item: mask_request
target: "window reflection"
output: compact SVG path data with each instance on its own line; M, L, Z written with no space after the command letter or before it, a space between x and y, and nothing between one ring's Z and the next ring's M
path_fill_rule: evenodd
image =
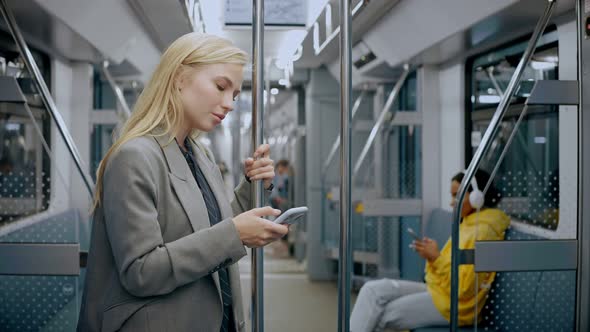
M552 230L558 229L559 192L559 121L558 106L530 106L495 177L496 186L502 191L503 200L500 207L515 220ZM468 161L475 152L497 106L523 54L527 41L523 41L474 57L468 61L471 81L468 85L471 98L468 110L471 122L471 148L467 150ZM485 170L492 171L504 148L527 98L537 80L558 80L558 51L557 34L554 30L544 34L530 62L525 70L520 84L502 122L501 127L480 167Z

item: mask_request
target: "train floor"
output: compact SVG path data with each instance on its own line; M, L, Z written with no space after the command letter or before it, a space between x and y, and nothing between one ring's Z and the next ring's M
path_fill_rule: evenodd
M337 331L337 324L338 290L336 281L320 282L314 282L310 281L305 271L305 263L299 263L294 259L288 257L285 246L279 242L265 248L264 261L265 268L264 279L264 311L265 331L272 332L278 331L283 332L314 332ZM246 331L251 331L250 320L251 283L250 266L251 258L249 249L249 256L243 258L240 262L240 267L244 305L246 317Z

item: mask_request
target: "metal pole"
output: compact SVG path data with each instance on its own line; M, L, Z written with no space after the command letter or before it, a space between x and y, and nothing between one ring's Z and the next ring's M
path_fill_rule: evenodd
M34 81L37 88L47 109L55 123L58 130L62 137L85 184L91 195L94 191L94 182L89 174L88 169L82 160L79 152L76 147L73 139L63 119L60 114L40 71L36 64L34 59L22 35L14 17L7 5L6 0L0 0L0 9L23 60Z
M577 220L578 260L576 302L576 331L588 331L590 327L590 320L587 314L590 303L590 293L588 280L590 273L589 262L590 258L589 237L590 239L589 226L590 219L587 208L589 200L590 177L588 173L590 164L589 147L590 138L587 130L590 126L590 117L583 111L588 109L588 80L589 76L588 61L589 42L585 36L586 24L585 20L586 16L585 6L587 2L583 0L577 0L576 5L577 35L578 95L579 99L578 112L578 189Z
M528 105L525 105L524 108L516 122L514 127L500 155L492 172L491 173L487 183L486 183L485 187L482 192L483 192L484 196L492 183L499 168L503 161L505 156L511 145L514 138L517 134L520 125L526 114L528 110Z
M504 93L498 82L493 74L493 67L490 67L486 69L486 72L492 84L496 90L499 96L502 97Z
M409 74L410 68L408 64L404 64L404 70L400 78L396 83L393 89L389 95L385 105L382 110L375 124L372 129L368 138L354 167L353 173L352 175L355 179L369 151L372 146L374 141L384 122L387 114L395 101L399 95L399 93Z
M265 86L264 91L266 91L266 97L265 99L266 105L264 109L264 117L265 115L264 122L265 128L271 128L271 101L270 103L271 97L271 84L270 75L266 75L268 76L264 78L265 80ZM263 133L263 141L265 136L267 143L269 138L273 136L273 132ZM265 67L267 73L270 73L272 62L270 61Z
M330 33L332 34L327 35L326 40L319 46L319 30L316 30L318 34L318 38L314 38L314 43L317 39L317 47L314 45L315 55L319 55L327 46L340 32L342 26L339 26ZM366 7L371 0L361 0L352 10L352 17L356 17L356 16L362 8ZM317 21L314 25L314 28L319 27Z
M326 174L332 161L336 154L340 146L340 133L334 142L327 158L323 166L321 174L322 174L322 179L326 178ZM366 90L363 90L359 96L358 96L355 101L352 109L351 124L354 119L355 115L356 115L359 108L362 100L366 94Z
M457 331L458 325L458 304L459 282L458 277L460 261L459 238L459 225L461 221L461 212L463 205L465 196L470 183L473 178L480 163L490 146L501 124L501 121L508 108L510 101L517 89L524 70L530 59L533 53L537 43L548 22L555 4L555 0L548 0L547 6L543 14L539 20L527 47L515 71L491 121L478 148L467 169L458 191L457 200L453 213L452 236L451 285L451 306L450 315L451 331Z
M340 173L340 237L339 250L338 309L338 331L343 332L349 332L350 301L352 268L352 244L349 237L352 232L351 217L352 213L351 200L351 152L350 147L351 125L351 114L350 110L352 86L351 81L351 51L352 47L351 38L351 23L350 0L340 0L340 20L341 24L340 45L340 106L341 110L340 147L340 160L341 164Z
M111 74L108 68L109 66L109 61L104 60L102 66L102 71L110 86L113 90L123 111L121 114L117 108L117 112L123 120L127 120L131 115L131 111L121 89L117 84Z
M263 57L264 33L264 0L253 0L253 17L252 42L253 46L252 71L252 133L252 151L254 151L263 141L264 89L264 81L263 77L264 61ZM263 248L252 249L251 274L252 272L251 281L252 288L251 301L252 331L257 332L264 332L263 271ZM261 207L264 201L263 184L262 180L252 184L252 189L253 207Z

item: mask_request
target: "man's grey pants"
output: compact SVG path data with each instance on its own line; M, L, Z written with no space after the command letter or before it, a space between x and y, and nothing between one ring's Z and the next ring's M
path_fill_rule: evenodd
M430 294L427 290L425 283L388 279L367 282L361 289L351 315L350 327L352 332L368 332L381 331L386 328L399 331L428 326L448 326L448 322L439 312L434 305Z

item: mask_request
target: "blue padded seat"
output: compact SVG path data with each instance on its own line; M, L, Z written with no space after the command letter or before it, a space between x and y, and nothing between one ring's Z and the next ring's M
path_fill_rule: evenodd
M74 331L78 312L79 295L81 295L82 279L77 276L45 276L41 275L29 276L17 276L5 275L0 277L0 329L4 332L37 331ZM1 236L0 242L9 243L79 243L79 236L81 215L77 210L73 209L55 214L49 215L44 219Z

